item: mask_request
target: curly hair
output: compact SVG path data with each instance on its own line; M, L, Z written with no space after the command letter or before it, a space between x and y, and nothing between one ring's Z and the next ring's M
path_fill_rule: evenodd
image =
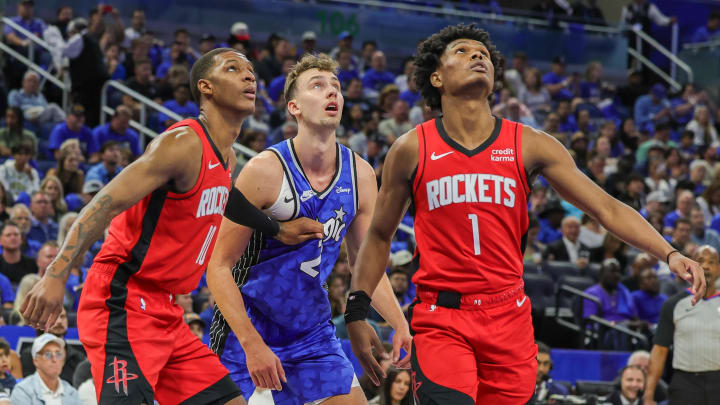
M441 110L441 92L430 83L430 75L436 71L440 63L440 59L448 44L458 39L465 38L478 41L484 44L490 54L491 61L495 69L494 82L498 83L502 78L504 63L504 58L491 41L488 33L484 30L477 28L473 25L459 24L455 26L449 26L434 34L419 44L414 62L416 66L415 75L415 83L427 105L434 110Z

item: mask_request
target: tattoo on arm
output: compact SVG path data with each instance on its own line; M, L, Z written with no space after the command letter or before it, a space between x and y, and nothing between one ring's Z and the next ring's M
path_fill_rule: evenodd
M101 237L106 228L113 216L111 214L113 202L112 196L106 194L100 196L92 201L89 206L85 208L70 230L58 256L48 268L50 277L65 279L73 267L82 260L85 252L91 245Z

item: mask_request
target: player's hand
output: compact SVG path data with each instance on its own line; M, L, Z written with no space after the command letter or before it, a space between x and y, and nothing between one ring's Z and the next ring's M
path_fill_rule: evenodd
M393 339L393 355L392 360L394 368L403 369L410 369L410 364L412 345L412 337L407 326L400 330L396 330ZM405 349L406 354L404 358L400 359L400 350Z
M345 325L351 342L353 351L363 368L365 372L376 386L380 385L380 378L386 378L385 372L375 359L372 353L373 348L379 353L386 353L384 348L373 327L366 321L355 321Z
M30 291L26 296L20 308L20 312L27 324L32 327L38 329L49 330L52 325L54 325L62 310L65 291L65 283L63 279L52 277L45 275Z
M287 245L295 245L311 239L322 239L324 230L322 223L305 217L301 217L294 220L280 223L280 231L274 238Z
M279 359L261 339L259 339L244 347L246 355L247 367L253 383L257 388L266 389L274 389L280 391L282 390L281 380L286 383L287 382L284 370Z
M679 253L670 254L669 263L670 270L678 276L691 284L691 293L693 294L692 305L694 305L705 296L706 290L706 282L703 268L696 262Z

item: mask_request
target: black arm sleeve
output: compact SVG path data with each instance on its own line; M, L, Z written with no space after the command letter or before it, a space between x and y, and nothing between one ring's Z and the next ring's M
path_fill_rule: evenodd
M278 222L268 216L252 204L246 198L236 187L232 187L225 210L224 216L232 222L252 228L272 237L278 234L280 228Z
M687 292L683 291L666 300L662 305L655 334L653 343L665 347L671 347L673 343L675 326L674 321L674 310L679 300L687 296Z

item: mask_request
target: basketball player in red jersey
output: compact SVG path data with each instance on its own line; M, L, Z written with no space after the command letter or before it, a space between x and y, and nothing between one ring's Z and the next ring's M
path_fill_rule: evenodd
M90 361L100 404L152 404L156 400L163 404L244 404L239 390L215 355L192 334L183 320L183 309L174 303L174 294L185 294L196 288L207 264L228 199L236 206L241 206L239 192L231 191L231 174L236 160L231 146L240 132L243 119L254 111L256 85L252 65L242 54L230 49L218 49L207 53L196 62L191 72L192 92L201 107L200 118L184 120L172 126L152 142L145 153L101 190L82 212L70 231L58 256L51 264L42 280L30 291L20 311L31 326L46 329L53 324L61 308L68 273L82 259L87 248L101 236L110 222L109 233L88 274L78 310L79 335ZM322 224L306 219L285 226L276 237L296 243L322 235ZM248 203L244 205L247 215L260 220L259 227L268 227L269 218Z
M384 271L393 234L411 198L416 208L415 228L419 269L412 279L417 285L417 297L410 312L410 328L414 335L411 361L414 393L420 405L525 404L534 391L537 363L529 301L523 292L522 271L523 241L528 225L527 200L529 193L527 173L543 175L562 197L600 221L610 231L631 244L667 261L674 274L692 283L693 303L705 293L705 281L700 266L676 251L634 210L611 197L579 171L564 146L544 132L491 116L488 99L501 72L500 56L485 31L467 25L446 27L420 44L416 58L416 82L429 107L443 112L443 117L425 122L398 139L388 152L373 220L359 254L345 316L352 347L369 376L375 377L383 373L369 352L378 337L364 320L372 293Z

